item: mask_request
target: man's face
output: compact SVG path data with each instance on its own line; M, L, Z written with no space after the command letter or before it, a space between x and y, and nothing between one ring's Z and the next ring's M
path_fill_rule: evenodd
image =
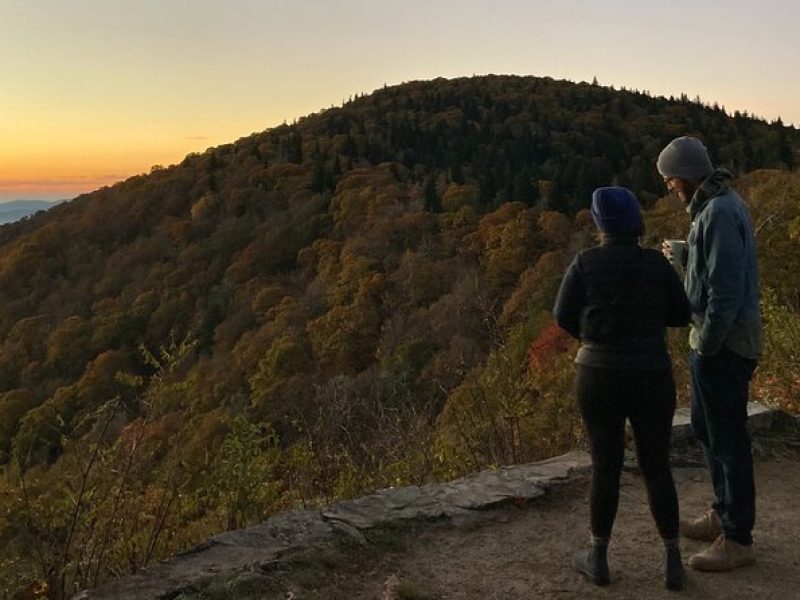
M677 195L679 199L685 203L689 203L693 195L697 188L691 181L675 177L665 176L663 179L668 191Z

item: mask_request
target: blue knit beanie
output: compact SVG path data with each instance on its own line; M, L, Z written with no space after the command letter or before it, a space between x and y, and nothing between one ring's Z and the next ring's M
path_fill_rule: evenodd
M673 139L659 154L656 165L659 172L663 177L674 177L684 179L704 179L714 171L706 148L700 140L694 137L684 136Z
M629 189L622 187L602 187L595 190L592 195L591 211L595 224L600 231L611 235L640 235L642 231L642 221L640 204L637 198Z

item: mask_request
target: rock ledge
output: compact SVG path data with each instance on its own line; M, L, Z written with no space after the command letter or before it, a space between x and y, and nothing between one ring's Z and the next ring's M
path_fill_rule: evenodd
M383 525L412 520L450 519L456 522L469 518L477 513L508 502L528 502L543 496L551 486L568 481L577 474L588 472L591 463L587 452L577 451L539 462L489 469L450 482L384 489L361 498L339 502L323 511L293 511L276 515L260 524L239 530L222 533L191 549L143 570L136 575L109 582L95 589L82 592L75 597L82 600L174 598L216 576L258 569L267 569L287 552L331 540L344 533L364 543L360 531ZM784 413L753 402L748 405L750 431L755 437L786 426L797 420ZM679 455L696 453L696 443L692 436L688 408L677 409L673 423L673 452Z

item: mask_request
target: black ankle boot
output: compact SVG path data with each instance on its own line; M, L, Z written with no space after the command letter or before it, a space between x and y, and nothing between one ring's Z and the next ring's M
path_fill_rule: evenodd
M607 561L607 544L601 544L593 543L591 547L587 550L580 551L573 556L573 565L575 569L596 585L601 586L608 585L610 581L609 572Z
M676 546L665 546L665 586L668 590L679 591L683 589L686 577L681 557L680 549Z

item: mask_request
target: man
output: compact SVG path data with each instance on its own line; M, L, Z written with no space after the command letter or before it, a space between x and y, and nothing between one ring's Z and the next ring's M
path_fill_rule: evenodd
M697 570L726 571L755 562L752 534L755 517L755 497L751 443L746 427L749 383L761 351L761 319L759 309L756 252L752 222L743 201L730 186L731 174L724 169L714 169L704 145L695 137L678 137L668 144L658 156L657 167L668 188L687 204L692 223L687 240L688 251L685 267L685 288L693 311L690 333L692 387L691 418L694 433L704 447L716 499L708 513L693 521L681 520L680 531L686 537L715 542L709 549L690 557L688 565ZM662 250L671 258L667 245Z

